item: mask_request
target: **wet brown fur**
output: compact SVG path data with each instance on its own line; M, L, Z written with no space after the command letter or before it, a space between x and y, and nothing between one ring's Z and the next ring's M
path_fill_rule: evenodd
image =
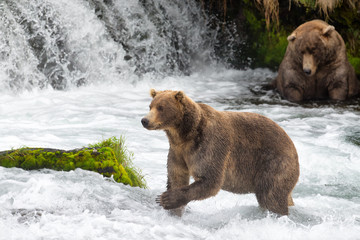
M152 101L149 114L142 120L144 127L150 130L165 130L170 144L167 163L168 177L167 190L158 199L159 204L166 209L171 209L176 214L180 215L184 206L190 201L206 199L217 194L220 189L236 193L255 193L260 206L273 212L283 215L288 214L288 206L293 205L291 193L299 177L299 166L297 153L294 145L283 129L271 120L259 114L240 112L220 112L207 105L194 102L181 91L159 91L151 90ZM194 178L194 182L189 185L190 176Z
M278 75L273 84L284 98L296 102L312 99L320 99L343 100L356 96L359 92L359 84L354 71L347 58L345 45L343 40L339 33L332 26L321 20L313 20L300 25L288 38L289 43L283 60L279 68ZM311 70L311 74L305 74L305 70Z

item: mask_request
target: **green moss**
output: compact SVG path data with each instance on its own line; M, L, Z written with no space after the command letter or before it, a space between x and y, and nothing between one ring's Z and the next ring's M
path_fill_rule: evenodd
M348 56L349 61L350 63L354 68L357 75L360 75L360 57L358 57Z
M140 170L133 166L132 161L133 157L133 153L129 151L125 145L125 138L123 137L118 138L112 137L101 142L93 144L88 147L100 149L97 151L104 153L109 157L107 158L113 158L117 160L118 165L111 165L113 164L108 162L102 167L113 167L114 169L118 168L118 174L113 176L116 181L120 181L130 185L141 186L139 187L145 186L144 179L142 175Z
M136 183L133 183L129 177L128 173L122 165L120 165L119 168L119 174L116 175L116 178L119 180L117 181L125 182L123 183L127 184L131 185ZM114 178L115 180L115 175Z
M298 3L304 6L313 10L317 9L316 8L316 1L314 0L297 0Z
M253 59L252 67L266 67L270 68L274 70L281 62L285 53L288 44L287 37L288 35L284 29L280 26L280 28L273 26L271 27L271 31L267 31L265 21L264 19L260 20L255 17L251 12L245 14L245 15L249 25L249 32L253 33L249 35L249 41L250 47L246 54Z
M132 165L133 153L129 152L125 146L124 138L122 136L118 139L114 137L98 143L90 145L85 148L67 151L37 148L38 149L24 148L10 151L0 152L0 166L7 167L19 167L28 170L33 170L45 168L56 170L69 171L79 168L86 170L97 172L106 177L113 177L115 181L133 186L146 187L144 178L141 174L141 172Z
M36 156L34 155L26 155L24 156L24 160L21 164L20 167L27 170L33 170L38 168L37 162L36 160Z
M265 24L265 19L260 19L256 16L254 12L248 9L244 9L243 13L252 31L258 31L262 29L264 24Z
M264 62L264 66L272 68L274 66L278 66L281 62L284 56L288 43L287 38L287 34L283 31L279 32L273 31L274 32L269 32L266 37L266 34L263 35L261 41L262 39L263 44L259 49L259 55L258 55Z

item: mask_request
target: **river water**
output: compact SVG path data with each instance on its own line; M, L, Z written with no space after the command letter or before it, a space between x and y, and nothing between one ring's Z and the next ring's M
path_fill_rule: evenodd
M0 151L24 146L73 149L114 136L125 135L128 149L134 153L134 164L142 170L148 185L147 189L133 188L116 183L97 174L78 169L70 172L58 172L50 170L28 171L0 167L0 239L241 239L360 239L360 101L355 99L344 103L319 102L296 104L283 100L274 92L263 87L277 74L267 69L235 70L218 59L215 52L217 32L208 29L208 19L197 5L191 1L130 1L40 0L26 1L4 0L0 5ZM155 203L155 198L166 189L166 158L169 145L164 132L143 129L140 120L147 113L150 100L149 88L182 90L193 99L210 105L219 110L243 111L260 113L276 121L291 137L298 151L300 164L300 179L293 192L295 206L290 208L289 216L278 217L260 209L253 194L238 195L222 191L216 196L206 200L189 203L182 218L171 216Z

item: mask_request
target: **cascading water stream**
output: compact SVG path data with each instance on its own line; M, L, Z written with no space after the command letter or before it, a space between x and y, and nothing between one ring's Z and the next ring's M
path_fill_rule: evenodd
M116 1L110 0L79 0L75 1L41 0L25 1L5 0L0 4L1 50L1 65L2 76L0 82L4 87L16 90L50 86L59 90L90 83L103 82L110 82L114 79L133 81L145 74L151 74L163 76L172 75L187 75L205 65L218 63L215 52L217 30L212 30L208 27L209 19L199 5L194 1L143 0L133 1L120 0Z

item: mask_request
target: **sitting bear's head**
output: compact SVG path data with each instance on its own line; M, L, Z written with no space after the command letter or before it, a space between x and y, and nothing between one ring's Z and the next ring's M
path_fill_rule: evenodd
M313 76L317 70L320 65L324 65L330 62L336 52L335 49L339 46L334 46L334 41L332 33L336 32L334 27L322 21L318 20L314 20L306 23L298 27L292 34L288 36L289 46L292 51L295 55L297 59L294 59L297 63L302 65L302 69L306 76ZM340 45L338 42L335 44Z
M149 107L150 111L141 121L142 125L149 130L159 130L161 129L166 130L175 127L180 124L183 118L183 111L185 98L185 94L181 91L172 91L168 90L162 91L156 91L155 89L151 89L150 94L153 99Z

